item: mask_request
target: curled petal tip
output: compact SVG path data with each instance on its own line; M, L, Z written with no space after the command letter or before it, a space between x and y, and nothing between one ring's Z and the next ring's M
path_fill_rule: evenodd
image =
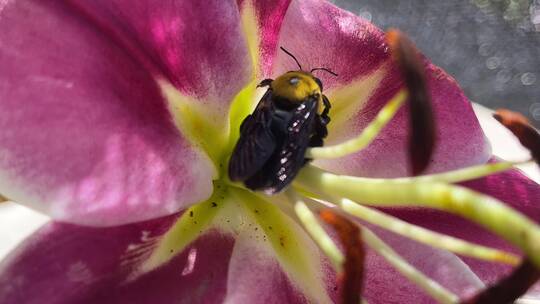
M419 53L412 42L403 34L397 30L391 29L386 34L386 40L389 45L392 56L400 69L403 78L409 94L410 133L409 138L409 160L411 164L412 174L417 175L424 171L429 165L434 148L435 142L435 122L430 97L427 88L424 66L420 57Z
M343 264L344 272L341 277L342 289L342 304L347 304L352 303L356 304L360 302L361 287L363 278L365 253L360 233L360 228L345 217L337 214L330 210L321 210L320 215L321 219L331 226L336 231L345 251L345 260Z
M526 259L507 277L501 280L494 285L489 287L472 297L461 302L461 304L499 304L514 303L515 300L527 292L526 291L540 279L540 272L530 261Z
M504 109L500 109L492 116L507 128L519 139L520 143L530 151L532 156L538 164L540 162L540 135L536 129L530 125L529 121L522 114L508 110Z

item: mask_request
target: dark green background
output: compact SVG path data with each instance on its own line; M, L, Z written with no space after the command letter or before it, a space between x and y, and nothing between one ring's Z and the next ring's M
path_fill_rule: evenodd
M532 18L535 8L540 10L540 0L476 0L472 1L461 0L334 0L336 5L369 19L381 28L396 27L407 33L422 51L436 64L442 67L456 78L470 99L491 108L505 107L526 114L536 127L540 127L540 24L535 25Z

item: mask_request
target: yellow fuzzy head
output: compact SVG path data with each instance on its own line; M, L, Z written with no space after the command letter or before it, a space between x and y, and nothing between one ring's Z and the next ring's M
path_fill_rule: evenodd
M322 94L322 89L317 80L311 73L300 71L290 71L273 80L270 86L275 96L283 98L295 103L299 103L309 96L315 95L320 97Z

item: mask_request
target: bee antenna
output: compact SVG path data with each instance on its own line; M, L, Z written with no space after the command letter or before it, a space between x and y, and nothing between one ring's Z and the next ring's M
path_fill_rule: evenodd
M288 51L284 48L280 46L280 49L293 58L297 64L299 66L300 70L303 70L299 62L293 54Z
M339 75L334 72L326 68L322 67L317 67L319 68L315 68L311 69L310 73L313 73L313 71L322 70L327 72L337 77Z

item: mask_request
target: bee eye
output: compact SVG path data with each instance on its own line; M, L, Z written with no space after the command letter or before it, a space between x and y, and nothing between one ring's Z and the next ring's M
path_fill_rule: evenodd
M299 83L299 79L297 77L293 77L289 79L289 83L292 85L297 85Z
M320 79L319 78L315 78L316 83L317 83L320 88L321 91L323 91L323 85Z

